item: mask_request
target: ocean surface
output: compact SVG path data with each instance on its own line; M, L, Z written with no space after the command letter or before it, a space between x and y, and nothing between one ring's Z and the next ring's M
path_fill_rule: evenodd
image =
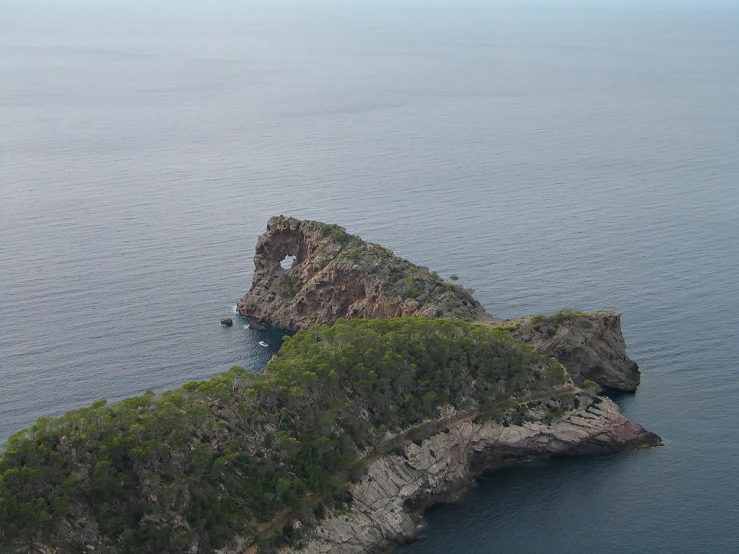
M530 463L488 474L460 501L428 510L421 540L400 550L404 553L737 552L739 548L739 47L739 10L736 3L616 2L483 3L440 1L209 2L68 2L0 1L0 443L42 415L58 415L101 398L116 399L206 378L237 364L260 372L281 338L244 328L240 319L229 329L218 324L251 285L253 245L271 215L282 214L337 223L447 277L456 273L492 313L505 318L566 308L621 310L628 353L640 364L644 378L637 394L617 397L625 414L665 438L666 447L621 455Z

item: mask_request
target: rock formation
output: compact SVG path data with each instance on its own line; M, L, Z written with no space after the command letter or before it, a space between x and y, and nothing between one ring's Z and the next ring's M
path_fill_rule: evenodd
M538 316L505 322L490 315L468 290L459 285L444 282L437 274L394 255L390 250L348 234L339 226L279 216L269 219L266 232L259 237L254 258L255 269L251 289L238 303L239 313L250 318L251 329L264 329L268 325L294 332L316 323L333 324L338 318L386 318L400 316L463 319L492 326L499 325L515 327L514 336L556 359L566 367L576 384L581 385L587 378L605 387L633 392L641 379L637 364L626 355L619 314L615 312L584 313L565 311L550 317ZM295 256L291 268L282 268L281 261L290 256Z
M582 385L585 379L591 380L604 387L626 391L635 391L640 381L640 374L637 364L626 355L626 345L622 334L620 320L621 314L617 312L605 311L590 313L575 312L566 310L552 316L535 316L518 320L518 328L512 333L514 337L533 345L538 351L554 357L565 367L575 383Z
M238 313L251 318L250 328L263 328L268 325L294 332L316 323L333 324L338 318L386 318L404 316L440 317L470 319L484 317L487 312L462 286L446 283L436 274L396 256L389 250L379 245L366 242L345 232L342 227L280 216L269 219L266 233L259 237L254 258L255 268L251 290L238 302ZM293 265L288 269L282 268L281 261L294 255Z
M490 421L478 423L471 417L458 417L452 412L448 413L445 430L419 443L410 442L397 454L386 454L371 462L361 480L349 487L353 500L348 512L331 516L306 533L306 547L299 552L311 554L339 554L387 551L418 537L417 524L422 510L434 503L451 500L468 487L482 471L534 458L569 455L581 455L644 448L661 444L660 438L625 418L611 400L581 393L578 397L582 405L561 419L547 424L545 420L508 426ZM545 406L539 411L542 416L547 411Z

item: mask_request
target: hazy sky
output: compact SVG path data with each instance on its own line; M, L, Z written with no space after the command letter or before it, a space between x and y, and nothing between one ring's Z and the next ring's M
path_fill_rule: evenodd
M96 0L0 0L0 6L54 9L72 7L100 11L115 9L165 9L174 11L195 8L213 12L225 8L244 8L282 9L308 8L318 6L370 6L391 9L404 5L431 8L435 6L443 6L461 9L472 6L485 7L499 6L520 7L562 7L566 6L587 7L605 7L613 9L656 7L669 8L686 7L708 7L712 6L737 7L737 0L107 0L103 2Z

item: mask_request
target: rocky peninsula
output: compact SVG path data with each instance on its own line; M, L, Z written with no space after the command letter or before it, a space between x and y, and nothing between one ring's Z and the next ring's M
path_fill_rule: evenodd
M349 234L340 226L276 215L268 221L266 232L258 238L254 260L255 267L251 289L237 304L238 313L250 318L251 328L274 327L294 332L318 323L331 325L340 318L385 318L403 316L459 319L493 327L498 326L512 330L515 338L532 345L539 351L555 358L566 367L576 384L581 385L588 379L604 387L634 392L640 380L638 365L628 357L620 323L621 314L611 311L588 313L566 310L550 316L540 315L505 321L488 313L472 295L472 291L454 283L445 282L438 274L394 255L389 249ZM291 267L283 268L280 262L288 257L295 257Z
M661 445L661 438L624 417L610 399L598 395L601 385L632 391L638 382L638 369L626 355L617 312L582 313L573 311L503 321L488 314L467 290L333 225L273 217L257 246L253 287L239 303L239 312L251 318L252 327L273 325L294 331L260 376L236 367L221 375L158 394L150 392L109 405L104 399L58 418L41 418L35 425L12 436L0 460L0 540L2 551L54 554L85 552L237 553L296 552L320 553L385 552L415 538L422 510L436 502L452 500L484 470L530 459L624 451ZM282 260L294 255L293 266L283 269Z

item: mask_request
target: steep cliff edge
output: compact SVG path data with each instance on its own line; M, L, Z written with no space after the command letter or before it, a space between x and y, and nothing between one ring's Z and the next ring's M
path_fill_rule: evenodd
M640 374L637 364L626 355L626 345L621 330L620 313L611 311L587 313L564 310L551 316L535 316L516 320L517 328L512 334L516 338L532 345L540 352L554 357L567 368L568 372L577 384L582 385L585 380L591 380L605 387L626 391L635 391L640 381Z
M239 314L250 317L252 329L268 325L294 332L317 323L332 325L338 318L386 318L402 316L420 316L430 318L473 319L486 317L485 309L461 286L444 282L438 275L394 255L390 250L346 233L343 228L314 221L303 221L290 217L278 216L270 219L265 233L259 237L254 258L255 269L251 289L237 304ZM280 263L288 257L295 257L291 267L284 269Z
M565 366L576 384L582 385L585 380L592 380L605 387L633 392L641 380L637 364L627 356L618 312L585 313L565 311L549 316L534 316L505 322L490 315L468 290L457 284L447 283L435 273L396 256L390 250L348 234L339 226L281 216L269 219L266 232L259 237L254 258L255 269L251 289L238 303L239 313L250 318L252 328L263 328L269 325L295 332L317 323L332 325L338 318L387 318L401 316L461 319L492 326L515 326L514 336L557 360ZM284 270L280 262L290 256L294 256L293 266Z
M616 405L608 399L580 393L576 396L580 408L569 410L559 419L549 422L545 419L552 402L536 408L536 420L520 425L513 425L490 421L479 422L473 417L456 417L453 410L447 411L446 429L421 441L411 442L389 455L385 455L371 462L364 477L349 488L353 501L348 511L331 516L306 532L306 546L300 552L311 554L338 554L368 552L385 552L418 536L417 525L422 510L435 502L451 500L484 470L533 458L588 454L644 448L661 444L660 438L620 415ZM286 548L284 552L298 552Z

